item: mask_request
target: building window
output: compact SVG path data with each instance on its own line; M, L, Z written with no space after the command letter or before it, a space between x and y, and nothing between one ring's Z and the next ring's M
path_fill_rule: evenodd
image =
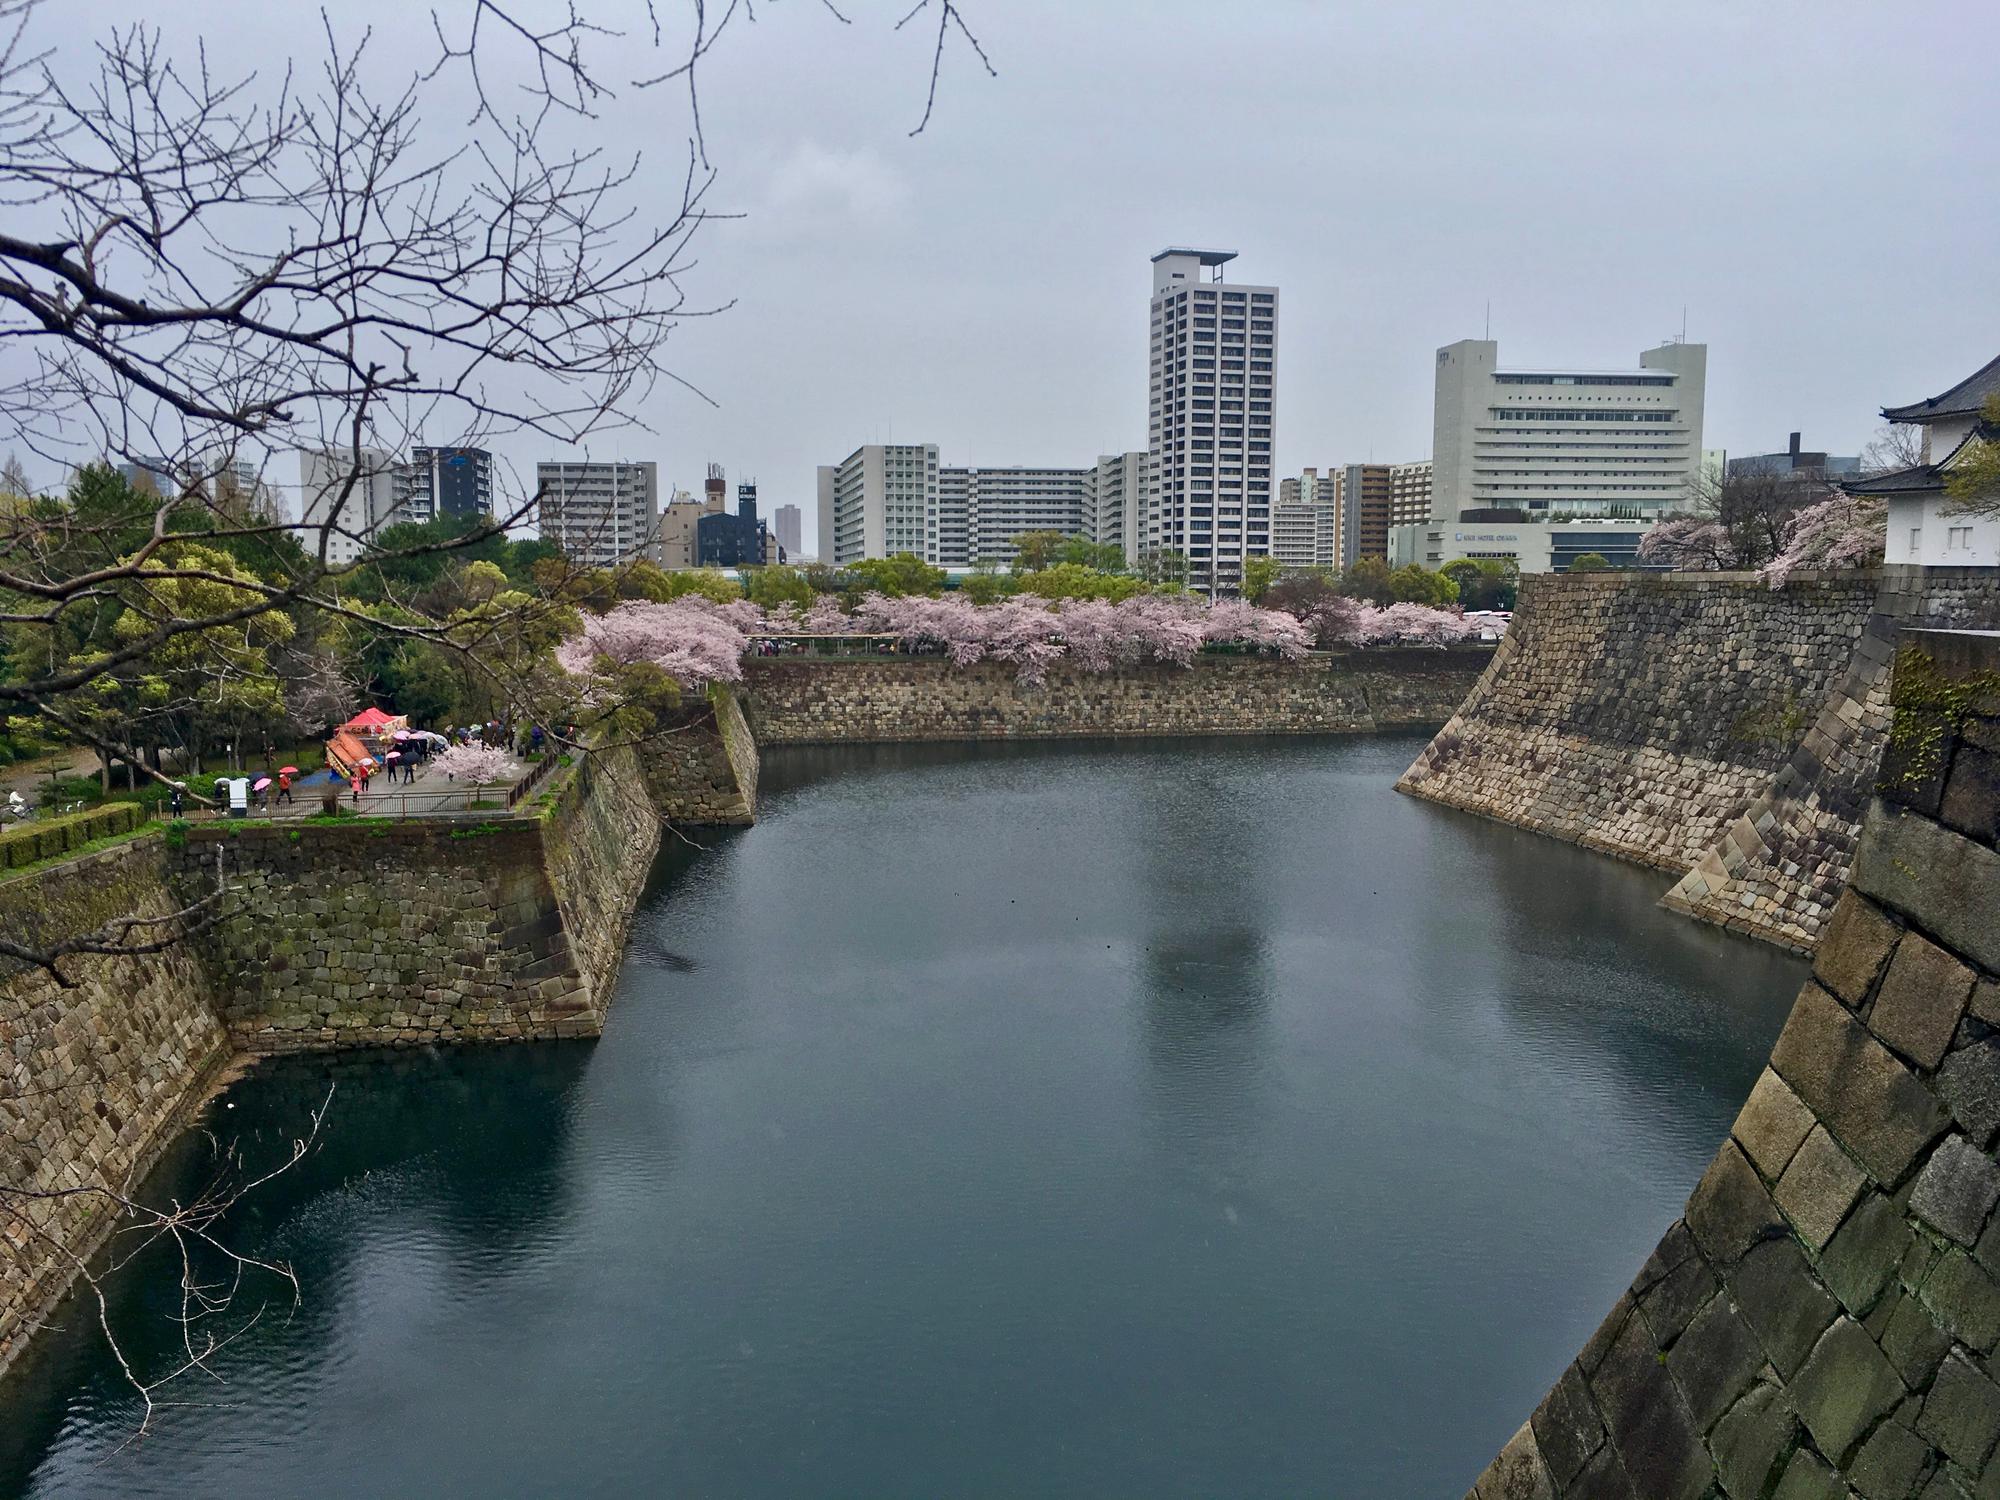
M1948 528L1946 545L1948 551L1971 550L1973 528L1969 526Z
M1922 526L1914 526L1909 529L1909 550L1913 555L1921 553Z

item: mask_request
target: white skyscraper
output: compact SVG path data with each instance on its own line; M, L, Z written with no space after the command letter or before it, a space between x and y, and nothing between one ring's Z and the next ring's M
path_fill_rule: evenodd
M802 553L802 513L799 505L787 503L776 507L773 518L772 531L779 545L784 551L788 561L796 562Z
M963 538L939 538L939 483L938 450L936 444L870 445L858 448L839 464L818 467L818 551L821 562L838 565L907 551L928 559L942 548L963 547Z
M398 517L400 461L385 450L365 447L358 449L300 451L300 524L295 530L307 552L317 556L324 544L324 557L331 566L354 562L362 553L364 540Z
M1701 470L1706 348L1701 344L1671 343L1641 353L1636 370L1502 370L1493 340L1462 340L1437 351L1431 514L1435 520L1503 520L1514 511L1533 521L1589 516L1647 520L1686 502Z
M1275 418L1275 363L1279 295L1275 287L1224 284L1219 269L1236 255L1230 251L1170 248L1154 256L1150 313L1148 549L1179 552L1187 558L1189 586L1213 595L1238 591L1245 557L1269 555Z
M651 549L658 528L657 465L649 462L545 462L537 465L540 537L556 544L573 562L592 567L612 567Z

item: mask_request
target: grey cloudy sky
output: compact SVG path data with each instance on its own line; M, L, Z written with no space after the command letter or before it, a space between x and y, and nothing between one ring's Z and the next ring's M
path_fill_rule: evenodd
M719 207L746 215L705 232L692 295L735 307L676 332L673 367L716 399L713 409L665 385L642 414L654 428L596 448L660 461L663 481L695 488L708 461L759 480L764 504L800 503L812 545L814 468L869 440L937 441L947 462L1082 464L1099 452L1144 445L1148 256L1170 242L1237 248L1239 279L1280 285L1279 466L1428 456L1434 348L1480 332L1488 303L1505 362L1621 367L1680 327L1710 347L1707 445L1759 451L1801 428L1808 444L1851 453L1872 434L1876 406L1936 392L1992 356L2000 339L2000 202L1989 163L2000 8L1984 0L1885 5L1846 0L1310 3L1305 0L962 0L1000 76L992 80L954 43L930 129L912 140L929 66L929 29L890 30L906 3L853 0L843 27L810 0L769 0L712 55L701 96ZM317 15L306 6L197 3L147 15L234 58L260 60L312 42ZM606 114L618 138L647 146L662 198L678 191L687 120L678 94L627 92ZM423 8L364 0L337 13L388 38L421 35ZM87 29L129 19L132 6L73 0L62 9Z

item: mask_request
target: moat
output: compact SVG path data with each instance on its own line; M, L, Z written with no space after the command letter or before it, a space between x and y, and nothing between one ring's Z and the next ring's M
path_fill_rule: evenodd
M321 1149L236 1213L237 1248L293 1263L305 1292L296 1314L285 1296L220 1361L226 1384L191 1377L135 1444L136 1404L74 1302L0 1389L0 1494L56 1495L1442 1495L1462 1493L1594 1327L1686 1199L1760 1069L1804 971L1796 960L1655 908L1670 878L1390 792L1424 737L872 748L769 753L758 827L668 842L643 905L601 1040L268 1061L219 1100L208 1120L257 1160L281 1150L334 1083ZM127 1282L115 1311L135 1350L167 1359L176 1272L162 1262ZM208 1140L190 1134L144 1191L184 1192L212 1171Z

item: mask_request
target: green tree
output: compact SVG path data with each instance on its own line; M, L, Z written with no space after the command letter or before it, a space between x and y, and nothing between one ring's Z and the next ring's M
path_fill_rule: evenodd
M1084 567L1100 573L1121 574L1128 571L1123 548L1120 544L1094 542L1081 535L1071 535L1066 537L1057 552L1055 561Z
M1449 577L1412 563L1392 571L1388 577L1388 586L1394 602L1415 603L1439 608L1448 607L1458 601L1459 592L1457 584Z
M1384 558L1366 554L1342 572L1341 591L1350 597L1379 606L1385 606L1396 601L1389 579L1390 571Z
M1278 578L1281 571L1280 565L1277 560L1267 556L1246 557L1243 567L1242 597L1253 604L1260 602Z
M941 591L946 575L944 570L927 564L914 553L903 551L881 559L865 559L849 565L847 571L862 592L873 591L892 597L911 595L936 595Z
M1146 586L1141 579L1124 574L1109 574L1074 563L1062 562L1018 579L1018 591L1053 600L1068 599L1100 599L1117 602L1145 591Z
M1459 559L1444 565L1439 571L1457 586L1459 605L1468 610L1512 610L1517 596L1519 572L1511 559L1490 559Z
M1142 552L1138 564L1138 576L1148 585L1167 590L1177 590L1185 587L1189 576L1189 563L1185 553L1177 549L1149 548Z
M768 610L789 603L800 610L809 609L816 596L813 586L797 568L781 565L772 565L749 570L748 597L760 607Z
M1965 447L1945 473L1948 512L1954 514L1981 516L2000 515L2000 442L1990 437L1979 437ZM2000 430L2000 392L1988 397L1982 407L1982 423L1987 431Z
M1015 590L1015 580L1009 575L1000 573L994 559L983 558L976 561L967 575L961 580L960 591L974 604L990 604Z
M1039 572L1055 563L1071 538L1059 531L1046 529L1030 531L1009 538L1009 544L1014 550L1014 570L1018 573Z
M1611 569L1611 562L1603 555L1596 552L1587 552L1572 559L1566 572L1582 572L1606 570Z

